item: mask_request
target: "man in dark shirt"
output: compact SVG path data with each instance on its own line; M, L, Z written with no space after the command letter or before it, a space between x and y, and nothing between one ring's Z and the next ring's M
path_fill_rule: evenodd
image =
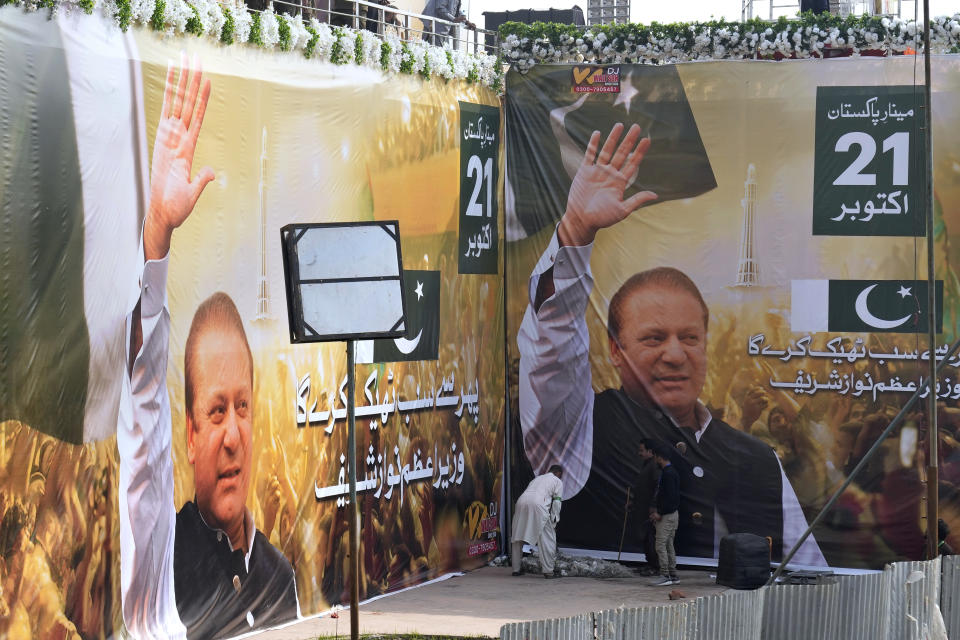
M656 547L662 576L652 584L656 586L667 586L679 583L679 577L677 573L674 540L678 528L680 497L680 481L678 473L670 461L671 448L663 443L657 443L653 458L661 469L655 497L656 511L650 515L656 527Z
M174 581L178 612L190 638L227 637L296 619L298 611L293 569L287 558L257 529L246 504L252 472L253 365L251 353L238 310L230 297L220 291L204 301L196 311L186 343L184 363L188 460L194 467L195 501L186 503L177 515L174 560Z
M645 554L647 565L638 570L642 575L655 576L660 574L659 563L655 546L655 530L653 522L650 517L655 509L653 498L660 471L654 459L655 440L645 437L639 444L638 451L637 477L631 492L630 508L631 520L635 525L637 533L634 538L639 544Z

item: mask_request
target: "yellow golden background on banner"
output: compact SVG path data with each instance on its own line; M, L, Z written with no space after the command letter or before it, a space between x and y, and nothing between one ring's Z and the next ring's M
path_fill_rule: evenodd
M253 478L248 503L257 525L294 565L301 610L307 615L348 599L346 516L333 500L315 500L314 489L336 484L347 442L346 422L306 426L297 424L298 384L309 374L309 403L326 410L346 377L345 344L289 345L279 229L283 224L398 219L405 270L440 270L440 347L438 360L359 366L357 370L357 406L367 404L362 383L377 369L379 396L393 389L402 401L430 393L451 376L458 391L480 381L478 420L445 409L395 416L372 428L369 419L358 419L358 477L362 480L369 446L394 462L394 447L400 447L399 462L409 462L414 451L464 451L467 481L443 492L422 481L387 499L361 493L362 599L484 561L468 557L464 513L470 502L498 500L503 416L501 290L499 276L457 275L457 214L459 203L459 100L497 106L497 96L482 87L401 77L387 80L375 70L314 64L295 55L285 56L242 49L227 56L217 47L197 44L186 51L199 59L213 86L193 167L211 166L216 174L187 223L177 233L170 259L168 292L171 317L171 345L168 384L171 398L177 507L194 496L192 470L186 456L183 386L183 348L195 308L210 294L222 290L234 299L244 320L254 359ZM170 44L151 35L137 34L143 69L148 133L154 130L161 102ZM265 275L267 313L258 319L258 280ZM267 244L259 248L261 231Z
M816 395L771 386L770 381L794 382L800 369L825 385L832 372L881 381L926 378L927 362L797 358L790 361L747 354L750 337L763 333L763 345L782 350L808 334L791 331L791 281L805 279L854 280L921 280L927 278L925 238L812 236L816 87L914 85L922 93L922 70L911 56L799 62L715 62L677 65L677 71L718 186L698 196L651 204L597 235L590 263L595 280L586 315L594 391L620 387L620 379L608 356L607 311L611 297L630 275L657 266L673 266L688 274L699 287L710 310L707 380L700 398L717 417L760 438L776 450L808 519L813 517L839 484L845 461L857 460L910 395L902 393L859 394L819 391ZM919 558L926 523L922 519L925 426L917 414L908 437L895 434L864 479L845 494L834 518L814 532L830 565L880 568L887 561ZM939 56L933 62L933 131L937 278L944 280L943 342L950 343L957 335L960 257L957 238L960 231L960 132L955 125L960 114L960 63L951 56ZM960 540L960 454L956 398L945 397L941 428L943 463L940 509L952 530L951 545ZM858 338L874 353L922 352L928 348L924 333L813 333L810 350L826 351L829 340L840 337L849 352ZM507 292L526 292L530 275L554 232L553 224L507 245ZM760 264L760 286L737 286L739 252L743 249L745 184L751 164L755 168L756 194L751 256ZM606 122L598 118L592 125L606 136L614 122L644 118L644 104L630 103L630 90L625 83ZM529 299L523 294L508 296L508 336L516 336ZM528 174L516 174L518 185L563 173L564 168L545 159ZM790 405L797 417L787 432L768 426L770 408ZM748 426L740 423L751 391L765 396L761 418ZM570 104L569 89L558 84L546 93L560 105ZM651 152L671 134L653 124ZM941 375L952 386L960 377L953 366ZM514 367L510 389L515 408L518 395ZM922 202L911 200L911 212L921 211ZM517 345L508 343L516 367ZM923 149L914 149L910 161L917 161Z

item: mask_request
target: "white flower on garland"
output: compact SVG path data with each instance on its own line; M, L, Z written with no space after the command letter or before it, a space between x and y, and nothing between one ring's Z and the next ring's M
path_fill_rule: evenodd
M412 56L413 72L418 74L423 72L424 69L427 62L426 54L427 44L422 41L418 42L411 42L407 44Z
M438 74L446 79L453 79L453 70L447 58L446 50L435 47L430 47L425 50L426 60L428 61L430 70L432 74Z
M381 40L373 32L366 30L360 30L359 33L362 43L363 56L364 60L364 65L374 68L380 68Z
M96 6L98 7L102 16L112 22L118 29L120 26L119 9L115 1L116 0L97 0Z
M131 0L131 21L143 24L148 24L153 14L155 7L155 0Z
M315 48L313 56L320 60L329 60L331 53L333 44L335 40L332 29L328 23L321 23L315 17L311 19L311 26L317 34L318 39Z
M290 36L290 49L293 51L304 49L312 36L307 30L301 16L297 16L293 17L282 13L281 18L285 20L289 28Z
M354 56L355 36L351 29L345 27L341 27L338 35L336 29L334 32L334 38L339 43L341 50L339 64L344 64L354 61Z
M390 48L386 66L388 71L394 73L399 73L403 57L402 41L396 35L391 33L386 35L385 39Z
M260 16L261 28L261 35L264 46L271 48L275 46L279 43L279 27L276 14L274 13L272 1L266 10L262 12Z
M252 17L247 9L246 4L241 0L234 0L234 5L232 10L235 28L235 40L240 43L244 43L248 41L252 24Z
M498 68L496 57L481 53L471 53L432 46L422 40L405 44L393 33L382 38L369 31L359 31L345 27L334 29L311 18L309 32L301 16L277 15L272 6L259 15L261 47L272 48L279 43L281 19L289 36L290 50L304 50L316 33L316 41L310 55L322 61L331 62L335 42L339 52L338 63L353 63L358 46L362 50L364 63L373 68L383 68L390 73L399 73L404 61L409 61L409 71L416 74L427 73L449 79L474 77L487 86L502 86L502 69ZM93 0L91 10L125 30L129 24L139 24L175 35L184 34L191 23L191 33L201 32L216 41L220 40L227 21L225 10L229 9L233 22L232 42L241 46L249 41L253 18L243 0L224 0L223 5L217 0L163 0L161 24L152 22L159 0L129 0L129 22L122 25L119 0ZM13 4L29 11L50 10L52 14L62 7L70 10L79 5L81 0L12 0ZM563 48L556 47L546 38L540 38L539 42L544 56L558 61L563 55ZM518 47L529 43L528 39L511 41ZM531 66L536 63L529 59L523 66Z
M164 15L164 24L167 25L166 33L180 33L185 31L187 23L190 19L195 17L193 11L184 0L165 0Z

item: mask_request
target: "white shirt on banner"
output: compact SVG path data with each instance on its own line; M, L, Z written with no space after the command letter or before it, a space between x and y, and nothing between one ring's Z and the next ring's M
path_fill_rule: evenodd
M117 428L117 443L119 454L119 501L122 605L124 624L134 638L186 638L186 630L180 619L176 606L173 563L176 522L173 479L171 410L166 384L170 321L166 297L168 257L158 261L150 261L143 265L142 276L130 296L126 340L129 346L132 329L132 311L139 300L143 342L139 353L127 355L134 359L131 374L125 375Z

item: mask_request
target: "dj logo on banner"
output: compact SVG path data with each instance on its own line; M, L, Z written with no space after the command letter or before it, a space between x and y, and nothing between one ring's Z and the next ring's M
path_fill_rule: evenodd
M407 332L403 338L373 340L373 362L380 362L434 360L438 359L440 312L439 314L440 271L426 271L404 270L403 274L405 294L407 306L406 312Z
M605 66L593 65L573 66L572 71L573 84L572 89L574 93L620 93L620 65Z
M499 261L498 242L498 211L497 190L499 165L498 158L500 127L500 114L496 107L460 102L460 201L459 224L459 273L476 274L497 274Z

